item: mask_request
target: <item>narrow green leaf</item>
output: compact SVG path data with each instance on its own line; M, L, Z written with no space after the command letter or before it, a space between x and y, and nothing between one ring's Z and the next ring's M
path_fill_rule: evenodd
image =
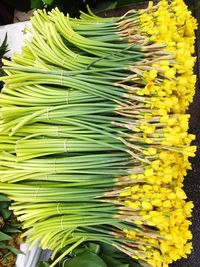
M9 250L15 254L21 254L25 255L25 253L13 247L9 247Z
M0 232L0 241L7 241L12 239L12 237L10 237L10 236L6 234L1 231Z
M88 249L92 252L96 254L99 254L100 250L100 245L99 244L91 243L91 241L88 245Z
M101 243L101 250L103 254L107 254L112 255L120 251L118 250L114 247L105 243Z
M115 9L117 6L117 1L116 1L112 3L104 10L106 11Z
M5 36L5 37L0 47L0 58L2 58L5 53L9 51L7 48L8 48L7 37L7 32Z
M3 208L2 210L1 208L1 214L4 219L8 219L11 215L12 213L13 212L7 209L7 208Z
M100 255L102 258L106 263L108 267L114 267L112 266L119 267L129 267L129 264L126 264L122 263L118 260L117 260L109 255L103 254Z
M85 251L89 249L82 247L78 247L76 248L71 252L70 256L73 257L74 257L85 252Z
M5 225L3 228L3 231L6 233L20 233L21 231L15 227L9 225Z
M65 262L63 262L63 267L107 267L106 263L98 256L95 254L89 251L87 251L75 257L70 260L65 260Z
M4 210L6 208L7 210L10 205L10 203L6 201L7 202L0 202L0 212L3 208Z
M10 202L10 199L4 195L0 194L0 202ZM1 207L1 203L0 205Z
M0 242L0 249L8 248L8 246L4 243L1 241Z
M26 254L22 251L7 245L4 243L0 241L0 249L7 249L16 254L21 254L25 255Z

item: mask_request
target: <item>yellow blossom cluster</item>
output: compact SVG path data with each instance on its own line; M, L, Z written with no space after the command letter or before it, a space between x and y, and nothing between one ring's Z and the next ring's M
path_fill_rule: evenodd
M155 60L147 62L148 68L144 69L144 63L139 63L137 67L137 85L138 87L137 94L145 99L145 104L140 115L140 119L135 123L137 127L134 134L138 135L138 140L145 145L142 154L150 162L143 164L143 172L139 174L132 174L130 178L140 181L140 183L131 187L126 188L121 194L121 201L131 208L136 216L135 223L144 230L142 232L130 230L125 230L127 237L145 243L140 248L145 254L138 257L148 262L151 266L158 267L166 267L175 260L185 257L191 252L192 245L188 241L193 237L189 229L190 222L187 218L191 217L191 213L193 206L192 202L187 202L183 187L183 181L188 169L192 169L188 158L195 155L196 147L190 145L195 136L188 133L188 123L190 116L186 112L195 92L195 87L196 77L193 73L193 69L195 62L195 56L193 58L195 37L194 31L197 27L196 21L188 10L183 0L175 0L173 1L161 0L156 7L151 4L146 10L140 12L140 20L138 28L139 34L149 38L149 45L158 44L165 44L160 52L160 57L155 57ZM155 234L149 237L148 227L155 230ZM150 53L154 51L153 45Z
M187 218L191 216L191 211L193 207L192 202L185 202L186 196L183 190L178 186L174 186L166 187L155 184L152 185L148 184L142 184L140 185L136 185L122 193L122 197L126 197L125 203L139 214L138 219L134 221L139 225L154 227L157 231L149 236L149 232L143 230L141 234L139 231L127 230L125 231L128 237L146 244L143 248L139 247L146 252L144 259L154 266L165 266L182 257L187 257L186 254L191 253L192 244L186 241L192 238L191 232L188 229L190 222Z
M127 237L136 239L141 242L145 242L148 246L143 247L146 254L144 260L146 260L153 266L165 266L182 257L186 257L186 254L191 253L191 243L186 242L192 238L191 233L188 228L191 222L186 218L191 217L191 213L193 206L192 202L185 202L186 196L181 187L182 183L178 184L175 180L169 186L163 183L161 185L156 183L151 184L149 183L145 183L140 185L136 185L125 190L120 196L125 199L125 204L134 210L137 215L137 219L134 223L147 227L153 227L158 231L149 238L148 237L148 232L143 231L142 235L132 231L126 230ZM166 176L170 176L170 174L166 172ZM177 172L177 175L183 175Z
M150 9L145 12L141 12L140 20L141 24L140 29L141 33L147 35L152 43L165 43L166 45L165 50L170 51L174 58L161 60L152 64L152 69L144 74L146 85L142 92L137 93L153 96L153 106L161 110L160 115L164 113L167 106L168 112L172 111L174 113L185 113L189 104L192 100L194 93L194 88L196 77L193 73L193 69L195 61L195 57L191 56L194 52L194 46L195 38L194 31L197 27L196 21L188 10L183 0L175 0L169 5L167 0L161 0L156 7L156 11ZM163 78L161 83L159 78Z

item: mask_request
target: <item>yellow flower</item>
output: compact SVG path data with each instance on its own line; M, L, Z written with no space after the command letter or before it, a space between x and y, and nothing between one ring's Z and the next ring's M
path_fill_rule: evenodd
M145 149L143 153L146 155L156 155L157 153L157 149L153 147L149 147L146 151Z
M172 206L170 201L169 200L165 200L164 202L163 200L163 207L166 208L171 208Z
M140 202L138 201L133 201L135 202L129 201L125 201L125 204L131 208L135 210L138 210L140 207Z
M169 201L170 200L172 200L176 199L176 194L173 192L171 192L168 196Z
M154 173L153 169L149 168L151 169L146 169L144 173L144 174L146 177L154 175Z
M183 150L183 154L190 157L194 157L195 156L196 148L197 150L196 146L191 146L189 147L185 147Z
M156 171L160 169L161 165L161 161L160 160L156 160L152 162L151 165L154 171L155 169Z
M184 199L188 198L187 197L183 189L182 189L178 187L175 189L175 191L177 198Z
M148 5L148 9L149 8L153 7L153 1L149 1Z
M175 78L176 73L176 69L172 68L168 68L164 71L164 75L169 78Z
M184 211L185 211L187 217L191 217L192 213L192 209L194 208L194 204L190 201L191 202L187 202L184 207Z
M142 203L142 208L147 211L154 209L153 208L153 207L150 202L144 201Z
M131 195L131 188L129 187L127 188L124 189L126 190L122 190L124 191L120 193L120 196L127 196Z
M159 207L162 206L162 201L161 200L156 198L157 199L153 199L151 202L152 205L155 206Z
M157 76L158 72L157 70L151 70L143 74L144 76L144 78L147 83L147 85L148 83L150 87L151 85L151 90L154 84L151 82L154 81Z

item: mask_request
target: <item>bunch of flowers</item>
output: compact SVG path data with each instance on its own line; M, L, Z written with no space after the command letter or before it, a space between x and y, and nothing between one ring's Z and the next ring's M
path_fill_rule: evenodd
M80 19L73 19L56 9L48 13L44 11L36 11L31 21L33 25L27 29L32 34L21 54L16 54L11 61L4 61L6 75L2 79L5 83L0 98L1 111L0 138L1 149L0 158L0 190L14 201L12 208L26 230L25 234L33 244L39 240L42 248L53 249L53 257L62 247L67 247L64 253L52 263L52 267L63 257L82 243L99 241L111 245L131 257L141 266L167 267L171 262L186 256L191 252L190 216L193 206L192 202L187 202L183 187L184 176L191 167L188 158L195 155L196 147L189 145L195 136L188 133L189 114L185 114L193 97L196 77L193 73L195 59L193 55L194 49L196 22L182 0L167 1L162 0L154 7L151 2L146 10L131 10L121 17L111 18L100 18L92 14L82 14Z

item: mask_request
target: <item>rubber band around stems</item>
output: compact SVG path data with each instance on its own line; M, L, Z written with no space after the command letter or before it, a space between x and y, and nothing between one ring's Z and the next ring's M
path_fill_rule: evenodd
M56 209L58 214L61 215L62 214L59 209L59 205L62 203L57 203L57 205Z
M67 143L68 139L65 139L64 142L64 152L68 152L67 145Z
M69 99L70 89L68 89L67 91L66 102L68 106L69 104Z
M77 34L73 31L72 33L68 35L68 37L69 39Z
M67 57L64 57L63 61L62 62L61 64L63 67L67 59Z
M57 158L55 158L54 163L54 173L57 174L58 173L56 167L56 162L57 164L56 160L57 162Z
M76 59L80 56L77 54L75 54L73 58L74 59Z
M57 131L56 129L57 135L57 137L59 137L60 125L57 125Z
M61 74L61 76L60 74L61 78L60 83L61 81L61 86L63 86L63 75L64 71L62 69Z
M64 57L63 62L62 60L61 65L65 67L65 64L68 59L68 57ZM71 58L76 59L80 56L78 54L73 54L75 55Z
M35 199L37 199L38 194L41 187L39 186L38 185L35 195Z

